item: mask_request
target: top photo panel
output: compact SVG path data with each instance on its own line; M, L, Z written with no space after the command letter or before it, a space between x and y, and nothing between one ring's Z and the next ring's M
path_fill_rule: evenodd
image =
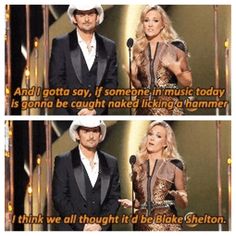
M210 115L231 115L231 5L101 5L90 2L80 2L74 5L5 5L5 115L129 115L155 115L168 116L185 115L189 116Z

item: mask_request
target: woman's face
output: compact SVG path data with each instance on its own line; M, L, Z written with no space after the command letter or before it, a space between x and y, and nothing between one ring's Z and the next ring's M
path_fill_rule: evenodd
M147 151L150 153L157 153L161 155L166 145L166 137L167 135L166 130L163 126L157 125L156 125L148 132L147 139Z
M157 10L150 10L146 15L144 19L143 25L144 29L144 33L145 33L148 39L152 39L158 36L163 28L163 23L161 15Z

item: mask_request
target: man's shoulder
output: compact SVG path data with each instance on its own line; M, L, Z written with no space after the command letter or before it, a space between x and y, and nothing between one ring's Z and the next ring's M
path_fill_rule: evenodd
M61 42L69 40L69 39L71 36L71 35L75 34L75 30L71 31L71 32L60 35L52 39L55 41Z
M114 156L110 154L100 150L99 149L99 153L105 156L105 157L107 161L116 162L117 160L118 159Z
M71 152L73 151L69 150L71 151L68 151L62 154L57 155L55 158L56 161L65 162L69 161L71 158Z
M61 35L54 38L52 39L55 41L60 42L68 40L69 36L68 32L67 34Z
M102 40L105 44L110 44L115 45L115 42L112 40L102 35L97 33L98 34L96 34L98 38Z

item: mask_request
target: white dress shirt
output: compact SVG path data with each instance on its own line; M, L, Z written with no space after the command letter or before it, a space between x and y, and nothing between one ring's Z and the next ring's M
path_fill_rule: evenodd
M78 43L81 49L87 65L89 70L90 70L94 62L96 55L96 43L95 34L93 34L91 42L89 45L82 39L78 31L77 30Z
M97 152L96 151L93 159L92 162L83 154L80 148L79 149L81 160L85 168L90 180L92 186L94 187L95 184L97 180L99 172L99 160Z

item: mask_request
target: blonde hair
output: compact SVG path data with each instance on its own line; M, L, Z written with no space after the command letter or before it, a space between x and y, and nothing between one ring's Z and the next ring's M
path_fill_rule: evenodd
M137 28L136 35L136 40L135 44L133 48L133 59L136 63L137 66L146 65L147 63L147 59L145 55L145 50L148 44L148 40L144 32L143 25L146 15L146 14L152 10L156 10L160 13L163 24L163 28L161 32L160 31L160 35L163 41L167 43L168 42L178 39L178 35L174 29L173 29L171 21L166 13L163 9L163 8L157 5L147 5L142 11L140 18L140 21Z
M139 147L139 150L137 154L137 161L135 165L134 164L134 169L137 173L137 177L141 177L144 169L144 164L148 158L147 144L147 140L148 134L153 127L158 126L164 127L166 131L166 146L164 150L163 151L163 158L168 159L177 159L183 162L181 157L177 149L177 146L174 132L173 131L169 124L164 121L154 121L152 122L151 122L143 139Z

